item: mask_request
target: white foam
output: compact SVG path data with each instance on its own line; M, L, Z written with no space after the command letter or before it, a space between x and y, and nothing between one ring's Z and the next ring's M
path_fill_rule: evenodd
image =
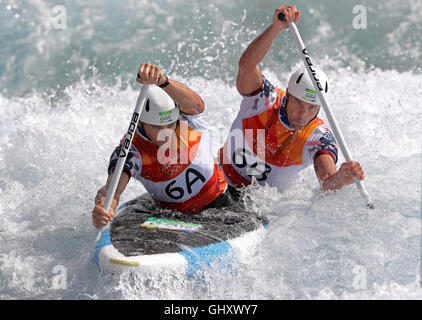
M225 290L224 278L210 270L206 277L213 280L212 288L206 288L208 298L331 298L335 299L364 298L422 298L415 281L419 263L421 168L421 135L419 99L421 75L378 70L354 73L346 68L328 72L331 85L330 103L354 157L362 163L367 177L365 183L377 207L373 212L365 208L355 187L351 186L336 193L322 194L312 168L302 173L296 185L279 194L272 187L250 191L257 208L270 216L269 232L257 256L230 278L230 291ZM8 98L0 96L1 147L0 152L0 238L8 241L0 247L2 284L10 290L2 294L4 298L24 296L75 297L82 291L89 297L104 297L94 273L87 280L84 275L96 268L87 253L94 234L90 215L96 190L105 183L108 158L126 130L138 92L130 88L122 90L121 83L107 87L94 78L65 89L65 95L55 107L36 94L23 98ZM198 91L206 103L205 117L212 129L227 134L232 121L236 115L241 98L234 87L217 80L211 81L201 78L181 79ZM129 282L108 279L104 285L116 289L116 297L145 299L149 298L200 297L204 286L197 288L187 283L172 284L168 279L163 281L168 287L154 295L143 289L131 287ZM52 265L65 265L76 284L64 292L50 290ZM367 290L356 291L352 286L354 277L353 269L356 265L365 267L368 273ZM121 201L126 201L145 191L137 181L131 182ZM278 74L264 70L268 79L284 88L290 72ZM214 153L222 145L222 141L214 140Z

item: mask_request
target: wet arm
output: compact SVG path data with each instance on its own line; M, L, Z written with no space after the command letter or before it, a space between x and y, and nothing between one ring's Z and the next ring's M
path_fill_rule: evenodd
M239 61L239 69L237 79L237 88L240 93L246 95L250 94L258 89L262 87L262 81L263 81L260 69L258 65L264 58L271 47L274 41L283 30L288 29L288 25L287 22L283 22L278 19L278 14L282 12L285 15L286 21L299 21L300 13L294 5L289 6L280 6L275 11L272 24L260 35L255 39L252 42L244 52Z
M128 174L124 172L123 171L120 177L116 191L112 201L111 207L114 211L117 206L119 202L121 194L123 193L128 183L130 178ZM110 174L105 185L98 190L95 199L95 204L98 205L102 205L106 196L113 174Z
M180 109L183 113L194 115L203 112L205 106L203 101L199 95L194 91L184 84L178 81L169 79L169 85L168 85L162 89L179 105ZM164 84L165 78L164 77L160 82Z
M321 184L321 187L324 191L341 189L343 186L354 183L356 180L362 180L365 178L363 170L359 162L354 161L350 161L342 163L338 171L337 170L333 159L330 155L326 154L322 154L315 159L314 163L315 171L319 180Z
M261 71L258 65L265 57L275 39L282 30L282 29L272 24L259 36L250 44L241 57L239 61L239 69L236 82L239 93L247 95L255 91L262 86L262 80L263 82Z
M315 159L314 164L314 168L322 189L325 191L333 190L337 190L343 187L344 185L341 178L338 174L334 161L330 155L326 154L322 154Z

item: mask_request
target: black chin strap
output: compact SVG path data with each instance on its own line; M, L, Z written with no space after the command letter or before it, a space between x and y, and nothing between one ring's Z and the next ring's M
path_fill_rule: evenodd
M140 131L142 135L146 137L149 141L152 141L150 137L146 134L146 131L145 131L143 122L141 122Z
M316 119L319 113L319 111L318 111L314 118L313 118L309 121L307 125L308 125L315 119Z

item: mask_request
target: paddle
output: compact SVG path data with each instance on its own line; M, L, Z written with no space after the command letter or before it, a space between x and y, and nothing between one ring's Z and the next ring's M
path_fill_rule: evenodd
M290 21L288 23L290 31L294 39L300 54L302 57L304 64L313 83L314 87L318 89L317 93L321 102L331 127L336 138L338 142L346 161L352 161L352 158L342 134L332 113L325 96L325 93L322 86L319 82L314 71L314 65L311 61L310 57L303 42L298 30L294 22ZM376 207L372 202L368 193L362 181L355 178L354 177L354 181L359 191L365 200L368 208L373 209ZM285 15L281 11L278 15L278 19L281 21L285 21Z
M144 104L148 90L148 85L142 85L139 95L137 99L136 106L130 121L129 127L124 140L114 172L108 189L103 207L107 213L110 209L113 198L127 157L139 119L141 113L141 109ZM102 232L107 226L107 225L99 230L95 240L98 241Z

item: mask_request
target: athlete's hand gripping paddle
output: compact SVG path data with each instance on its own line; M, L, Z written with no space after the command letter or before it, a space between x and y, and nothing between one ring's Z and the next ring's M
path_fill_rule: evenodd
M128 130L126 134L124 142L122 143L122 147L120 151L119 158L114 171L106 196L103 206L107 213L110 209L113 198L116 191L119 180L129 151L141 112L142 107L146 98L148 90L148 85L144 84L141 89L136 103L135 109L131 118ZM107 226L103 226L99 231L95 240L98 241L100 236L102 232Z
M319 82L318 77L315 76L314 66L312 62L300 35L295 23L291 21L287 21L289 29L294 39L300 54L301 55L306 69L312 81L325 112L331 127L336 138L338 142L346 161L352 161L348 148L342 134L332 113L325 96L325 93L322 86ZM372 209L376 208L375 207L371 200L369 195L362 181L355 178L354 177L354 181L359 191L366 201L367 206ZM285 15L281 11L278 15L278 19L281 21L285 21Z

